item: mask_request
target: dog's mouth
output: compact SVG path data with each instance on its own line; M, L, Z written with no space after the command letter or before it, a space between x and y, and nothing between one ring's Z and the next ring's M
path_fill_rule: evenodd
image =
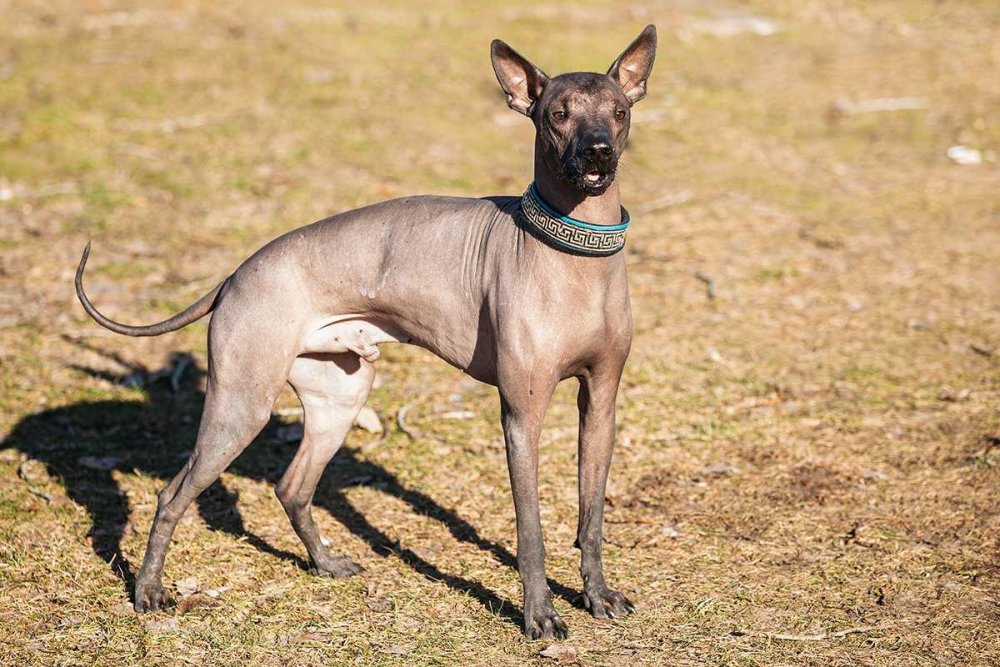
M590 187L594 187L602 185L610 177L610 173L603 173L597 169L590 169L584 173L583 178L586 185Z
M553 155L554 159L552 165L565 183L580 192L588 196L598 196L604 193L615 179L618 160L616 156L601 160L588 159L572 147L560 156Z
M606 190L613 180L615 176L615 169L613 165L605 167L586 166L582 169L576 170L576 174L571 175L570 182L583 192L589 196L594 196L602 194Z

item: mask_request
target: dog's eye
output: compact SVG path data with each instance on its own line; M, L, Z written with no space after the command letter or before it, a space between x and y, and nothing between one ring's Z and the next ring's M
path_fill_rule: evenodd
M567 112L562 110L557 110L552 113L553 120L562 121L567 118Z
M624 120L626 115L626 111L622 109L617 109L615 113L615 118L620 121Z

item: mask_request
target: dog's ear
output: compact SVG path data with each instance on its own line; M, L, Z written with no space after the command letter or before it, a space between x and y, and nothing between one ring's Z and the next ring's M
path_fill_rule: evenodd
M495 39L491 44L491 59L494 70L501 87L506 94L508 105L513 109L529 117L549 80L543 72L501 40Z
M655 56L657 39L655 25L649 24L642 32L625 50L612 65L607 73L621 88L630 104L634 104L645 96L647 80L651 72Z

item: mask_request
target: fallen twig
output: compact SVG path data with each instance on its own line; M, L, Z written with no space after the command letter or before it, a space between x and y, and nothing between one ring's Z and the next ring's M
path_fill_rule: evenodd
M857 626L859 627L849 628L844 630L815 634L794 634L763 632L744 630L734 630L730 634L738 637L742 636L761 637L773 640L798 641L823 641L840 638L853 634L865 633L877 629L873 626Z
M839 249L843 247L843 243L836 239L825 238L817 235L808 229L799 229L799 237L804 240L808 241L820 248L825 249Z
M405 434L413 440L417 440L420 434L420 432L413 429L408 425L405 418L407 414L412 407L412 403L406 403L399 408L397 412L396 418L399 429Z
M994 353L993 349L974 343L969 345L970 350L979 355L988 358L992 357Z
M694 274L695 277L706 285L706 295L709 300L714 300L716 294L714 278L700 271L696 271Z
M429 436L421 430L414 427L407 423L406 417L410 410L414 406L414 401L401 406L397 412L396 418L399 429L410 438L415 441L421 438Z
M856 101L843 99L835 103L835 111L844 115L849 116L870 113L908 111L925 110L929 105L927 98L910 96L909 97L883 98L875 98Z
M439 442L442 440L433 434L427 433L407 424L406 419L406 415L417 401L413 401L403 405L398 411L396 417L399 429L414 441L423 438L428 438Z

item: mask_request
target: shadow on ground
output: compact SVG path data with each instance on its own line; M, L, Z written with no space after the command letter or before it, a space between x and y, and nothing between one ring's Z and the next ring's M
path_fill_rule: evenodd
M120 550L130 511L128 498L114 478L114 472L137 472L167 482L181 469L193 446L204 398L199 388L204 372L188 354L175 353L165 368L151 371L98 348L90 348L130 370L120 375L77 365L76 370L119 384L142 385L146 400L83 402L30 415L20 421L0 446L19 450L46 466L49 475L61 481L69 498L87 511L92 523L88 535L94 551L121 578L131 598L137 564L130 563ZM420 575L473 597L494 614L520 625L522 618L515 605L481 584L443 571L373 526L342 492L351 486L370 486L406 502L415 513L441 522L457 540L474 545L507 567L516 568L516 558L506 548L479 535L476 528L426 494L403 486L394 474L379 465L359 458L357 450L344 446L323 476L314 500L315 508L325 510L382 557L396 556ZM296 563L300 568L309 569L309 562L301 556L275 547L246 529L237 502L237 495L218 480L195 501L198 511L210 528L238 536L261 551ZM228 472L275 484L291 460L299 443L285 443L275 434L279 424L273 420L256 440L231 466ZM551 580L549 584L554 593L580 608L580 592ZM259 447L260 440L271 440L269 447Z

